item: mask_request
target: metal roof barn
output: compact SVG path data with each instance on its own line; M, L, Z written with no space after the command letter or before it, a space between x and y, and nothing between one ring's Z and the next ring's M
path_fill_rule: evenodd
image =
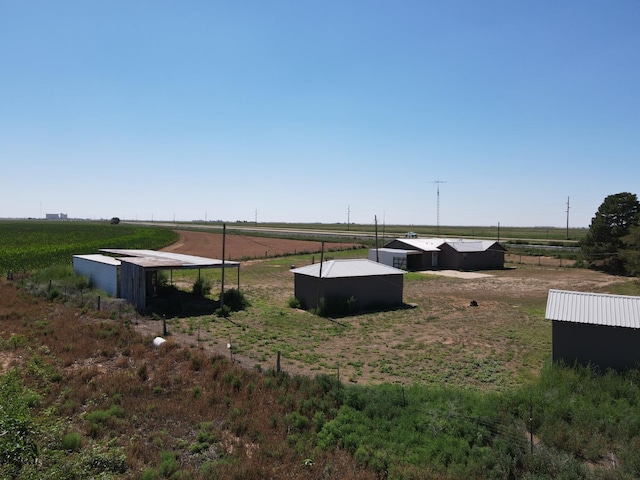
M294 295L306 309L317 308L320 298L346 300L355 296L360 308L383 307L402 305L404 271L365 259L333 260L298 268L290 270L294 275Z
M552 321L552 337L553 360L571 364L575 363L596 365L605 368L623 369L636 367L640 361L640 297L557 290L549 290L545 318Z
M120 273L120 296L133 304L138 311L145 312L147 305L147 300L157 295L157 271L162 270L187 269L220 268L236 268L238 273L238 289L239 287L239 273L240 263L189 255L167 252L162 252L150 250L116 249L104 248L102 252L118 255L121 262Z

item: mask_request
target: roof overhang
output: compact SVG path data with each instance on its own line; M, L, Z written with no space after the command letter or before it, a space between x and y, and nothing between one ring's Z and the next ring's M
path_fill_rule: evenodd
M118 256L119 261L129 263L148 269L191 269L214 268L240 268L240 262L219 260L210 258L176 253L147 250L123 249L112 249L106 248L99 251Z

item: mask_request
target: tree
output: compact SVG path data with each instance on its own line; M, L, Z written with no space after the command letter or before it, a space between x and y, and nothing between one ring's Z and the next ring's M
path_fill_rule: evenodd
M586 259L591 262L602 260L610 271L624 271L624 258L618 254L623 247L622 238L629 234L631 227L639 225L640 219L640 204L635 194L624 192L606 197L593 218L586 237L581 243L582 252Z
M620 252L620 256L624 264L625 270L627 274L635 276L640 276L640 226L631 226L629 234L621 238L623 244L623 248Z

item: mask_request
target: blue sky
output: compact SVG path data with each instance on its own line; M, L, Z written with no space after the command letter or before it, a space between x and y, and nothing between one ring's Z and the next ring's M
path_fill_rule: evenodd
M281 221L374 223L428 225L566 226L568 197L570 227L586 227L606 196L622 192L640 193L640 1L429 1L328 0L142 1L0 1L0 217L39 217L61 211L72 217L170 220ZM440 188L439 216L436 191Z

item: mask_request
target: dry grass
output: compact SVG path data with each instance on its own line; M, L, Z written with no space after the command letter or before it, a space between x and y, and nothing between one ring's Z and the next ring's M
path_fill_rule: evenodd
M140 335L133 326L134 318L110 319L108 313L84 313L79 309L36 299L0 280L0 356L3 374L14 366L23 371L26 384L45 395L41 404L42 414L52 408L57 419L64 425L63 432L79 432L85 445L103 445L120 446L126 454L128 473L121 478L139 478L144 470L162 468L161 452L173 452L179 469L190 478L211 478L212 472L219 478L333 478L337 479L374 478L371 474L358 467L350 456L341 451L318 453L310 450L305 441L306 432L313 428L312 424L302 431L292 431L291 420L293 414L309 415L304 406L323 402L322 392L306 379L272 374L261 374L244 368L202 348L181 345L170 340L159 348L152 347L152 337ZM313 458L313 463L304 464L305 458Z

